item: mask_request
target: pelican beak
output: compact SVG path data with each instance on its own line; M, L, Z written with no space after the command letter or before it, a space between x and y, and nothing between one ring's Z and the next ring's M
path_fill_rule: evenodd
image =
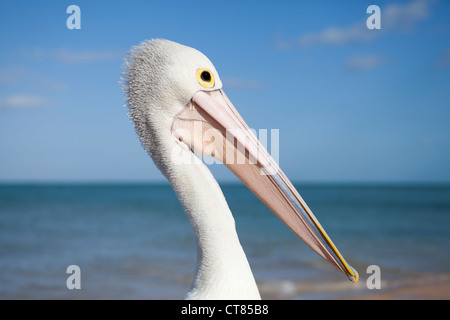
M357 272L347 263L321 225L293 185L244 121L223 91L221 89L207 92L203 91L197 92L183 110L175 118L172 125L172 132L175 137L203 156L212 156L220 161L226 166L277 216L301 239L316 252L326 260L343 272L352 282L356 283L359 277Z

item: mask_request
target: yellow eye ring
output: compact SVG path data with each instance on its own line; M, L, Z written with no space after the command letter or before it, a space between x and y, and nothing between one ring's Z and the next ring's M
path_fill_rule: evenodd
M200 84L204 87L209 88L214 86L214 77L212 73L207 69L198 69L197 72L197 79Z

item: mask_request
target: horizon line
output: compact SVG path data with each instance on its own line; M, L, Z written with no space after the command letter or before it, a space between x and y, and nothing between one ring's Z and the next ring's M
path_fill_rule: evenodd
M171 186L167 180L10 180L0 181L0 186L82 186L136 186L140 185L145 186ZM359 181L355 180L351 181L317 181L307 180L303 181L300 180L291 182L297 186L381 186L450 186L450 181L424 181L426 180L406 181L397 180L389 181L377 181L373 180ZM238 181L227 180L219 181L219 185L230 186L245 186L242 182Z

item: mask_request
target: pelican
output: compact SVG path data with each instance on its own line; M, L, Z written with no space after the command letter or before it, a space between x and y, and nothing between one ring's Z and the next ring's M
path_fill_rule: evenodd
M197 259L194 281L184 299L224 299L255 300L261 298L256 282L237 234L234 219L219 185L208 168L199 156L213 157L219 160L231 171L277 216L301 239L322 257L341 271L355 284L358 280L358 273L347 263L293 185L249 128L223 91L219 75L211 61L196 49L163 39L147 40L132 48L125 60L122 78L123 88L130 118L143 146L153 160L156 166L169 181L190 221L196 238Z

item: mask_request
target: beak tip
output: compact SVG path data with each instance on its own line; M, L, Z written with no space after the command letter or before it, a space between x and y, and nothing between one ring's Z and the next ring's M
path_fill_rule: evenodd
M349 280L353 282L353 284L356 284L359 280L359 275L357 271L352 268L353 273L354 273L353 275L349 275Z

